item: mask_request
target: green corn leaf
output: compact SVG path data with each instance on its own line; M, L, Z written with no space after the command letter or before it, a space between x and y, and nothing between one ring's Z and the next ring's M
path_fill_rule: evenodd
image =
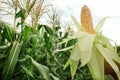
M60 79L52 74L49 75L54 79L52 80L58 80Z
M15 14L15 18L22 18L24 20L26 17L26 13L25 9L22 8L21 7L19 12Z
M28 69L26 69L28 68L22 65L21 66L22 68L25 72L26 73L33 78L34 78L34 76L32 72L33 71L31 71Z
M101 44L96 44L96 46L97 48L104 57L111 67L112 67L116 74L119 80L120 80L120 71L118 67L114 61L113 60L113 56L114 54L108 49L103 47ZM114 56L114 57L115 57L116 56Z
M83 29L81 25L80 24L72 14L71 16L72 20L75 25L76 26L78 31L82 31Z
M93 49L91 57L91 60L87 63L89 64L87 64L93 78L93 80L104 80L104 59L102 55L100 55L98 51L94 48Z
M71 46L63 49L57 49L55 52L55 53L63 51L66 51L71 49L75 46Z
M0 54L0 59L5 58L3 57L7 57L3 54Z
M49 33L51 35L53 35L53 31L52 30L49 26L45 25L42 25L38 24L37 28L38 26L38 30L41 30L39 29L44 28L48 34Z
M41 76L42 74L42 76L45 80L49 80L50 78L50 77L49 73L50 75L49 68L35 61L31 56L27 55L26 57L18 61L22 62L28 60L26 59L31 59L32 63L38 71L40 74ZM28 74L32 76L31 72L29 73Z
M10 43L9 43L5 45L2 45L1 44L0 49L4 49L10 46L12 44Z
M8 26L4 26L4 30L3 35L9 42L12 42L12 34L11 30Z
M33 64L38 70L41 74L45 80L49 80L49 68L41 64L40 64L31 58Z
M48 26L45 25L43 26L47 32L51 35L53 35L53 33L52 29Z
M96 32L100 31L100 30L103 26L105 22L105 20L109 17L105 17L101 19L96 26L95 29Z
M64 66L64 68L62 69L66 69L69 65L70 63L70 59L68 59L68 60Z
M26 46L29 39L28 39L31 31L31 27L26 25L25 26L23 33L23 40L22 51L24 51Z
M31 31L31 26L28 26L26 24L23 32L23 42L27 42L28 37Z
M12 32L13 32L11 28L9 27L11 27L7 22L1 21L0 21L0 27L4 29L3 30L2 36L3 38L8 40L10 43L12 40Z
M21 48L21 44L20 43L15 41L13 44L13 45L11 50L7 61L3 71L3 80L11 80L12 75L14 71L16 64L18 60L18 58Z

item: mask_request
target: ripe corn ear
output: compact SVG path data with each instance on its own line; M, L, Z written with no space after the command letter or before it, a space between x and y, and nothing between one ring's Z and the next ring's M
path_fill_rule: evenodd
M89 8L85 5L82 7L81 14L81 24L84 30L89 33L92 34L96 33L95 32L94 27L93 29L93 25L91 13Z

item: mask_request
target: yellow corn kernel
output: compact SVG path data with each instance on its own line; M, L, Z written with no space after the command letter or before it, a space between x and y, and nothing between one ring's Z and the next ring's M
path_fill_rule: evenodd
M93 25L91 13L89 8L85 5L82 7L81 14L81 24L84 30L89 33L92 34L96 33L95 32L94 27L93 29Z

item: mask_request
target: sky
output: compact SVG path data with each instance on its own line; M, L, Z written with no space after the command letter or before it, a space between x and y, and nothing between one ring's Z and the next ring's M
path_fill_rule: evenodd
M104 17L108 16L111 17L107 19L102 29L102 31L103 35L104 35L109 38L116 42L117 45L120 45L120 35L119 37L120 33L120 0L44 0L45 5L53 5L53 7L59 9L57 10L61 10L63 14L62 15L62 22L66 23L70 23L71 21L71 17L69 16L74 15L79 22L80 22L80 14L82 6L86 5L90 8L93 19L94 28L98 22ZM47 17L43 15L42 19L42 23L45 23ZM3 19L8 20L8 17L5 17L7 18L5 18ZM73 26L72 28L74 29L75 27ZM1 14L0 17L1 19ZM10 18L9 21L11 20Z
M103 33L102 31L103 35L104 35L109 38L116 42L117 45L120 45L120 0L46 0L46 2L51 4L56 8L62 11L63 11L63 16L62 14L63 18L62 17L63 21L68 22L71 20L71 14L75 16L78 21L80 22L80 14L82 6L86 5L90 8L93 19L94 28L96 25L100 20L101 19L104 17L108 16L111 17L107 19L102 29Z

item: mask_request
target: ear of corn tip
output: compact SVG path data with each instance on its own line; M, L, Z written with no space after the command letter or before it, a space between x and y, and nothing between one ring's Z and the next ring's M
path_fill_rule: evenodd
M89 8L85 5L82 7L81 14L81 24L85 31L91 34L94 34L95 32L94 27L93 29L93 25L91 13Z

